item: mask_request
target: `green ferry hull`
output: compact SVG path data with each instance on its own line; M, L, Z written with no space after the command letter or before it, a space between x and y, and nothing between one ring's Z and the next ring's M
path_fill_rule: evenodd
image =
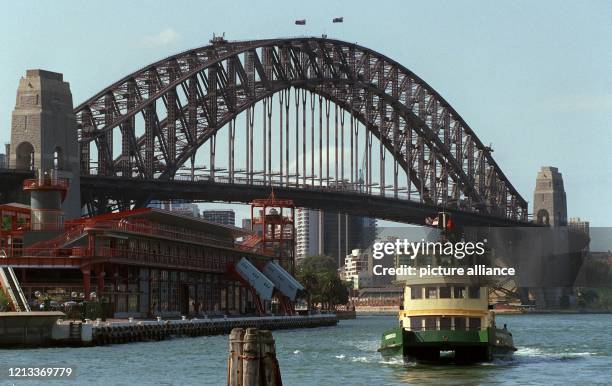
M384 357L402 357L407 361L427 362L468 363L488 362L497 359L510 359L516 349L513 344L512 337L510 331L494 328L488 328L483 330L465 331L446 330L424 331L407 331L400 328L395 328L384 333L379 351Z

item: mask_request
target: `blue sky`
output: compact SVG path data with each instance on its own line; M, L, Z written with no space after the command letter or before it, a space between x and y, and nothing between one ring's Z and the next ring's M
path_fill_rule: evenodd
M41 68L61 72L71 84L75 105L121 77L151 62L182 50L207 44L213 33L224 33L231 40L286 36L327 34L332 37L361 44L385 54L405 65L435 88L464 118L483 142L492 144L496 161L525 198L531 202L537 171L541 165L555 165L563 173L568 201L568 214L589 220L593 226L612 226L612 127L612 2L608 1L384 1L373 2L349 1L220 1L214 2L192 1L114 1L94 2L53 0L3 3L0 19L0 81L0 142L9 142L10 120L18 80L28 68ZM307 25L303 27L293 25L294 19L307 19ZM331 18L343 15L344 24L331 24ZM247 213L239 209L239 216Z

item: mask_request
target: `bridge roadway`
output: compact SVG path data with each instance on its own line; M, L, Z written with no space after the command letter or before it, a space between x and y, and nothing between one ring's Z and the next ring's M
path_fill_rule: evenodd
M220 201L249 204L253 199L267 197L270 192L270 186L254 183L250 185L234 183L213 182L205 179L197 181L179 180L166 181L93 175L82 175L80 180L82 202L89 196L99 197L104 196L111 198L141 202L152 199L159 200L176 199L201 202ZM275 186L274 191L278 198L291 198L297 206L369 217L409 224L424 225L424 218L434 216L445 209L439 206L430 205L392 197L371 195L354 191L342 191L336 188L322 187L289 187ZM33 173L29 171L0 169L0 202L23 201L21 187L24 179L33 178ZM475 213L446 209L457 223L467 226L497 226L501 227L512 226L534 226L534 224Z
M100 196L100 192L110 197L136 201L177 199L200 202L221 201L225 202L248 203L257 198L268 197L271 189L269 185L226 183L207 180L193 181L177 180L167 181L114 177L92 176L81 176L81 189L82 199L88 195ZM369 217L423 226L426 217L434 216L445 209L439 206L429 205L402 199L398 199L387 196L378 196L352 191L345 191L328 187L290 187L274 186L276 197L292 199L297 207L302 207ZM465 226L534 226L530 223L456 210L445 210L452 214L454 220Z

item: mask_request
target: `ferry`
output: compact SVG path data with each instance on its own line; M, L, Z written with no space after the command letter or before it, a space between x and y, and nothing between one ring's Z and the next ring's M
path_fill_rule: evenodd
M487 287L477 283L470 283L461 277L425 277L410 281L405 287L403 304L399 312L399 327L386 331L382 336L381 346L378 351L385 357L398 356L409 362L443 362L465 364L491 361L497 359L510 359L515 351L512 334L505 325L501 328L496 326L494 313L489 308Z
M504 324L501 328L496 325L495 315L489 306L489 292L487 283L481 277L459 276L411 276L406 282L398 317L400 326L383 333L379 351L383 357L403 357L405 362L424 362L465 364L491 361L498 359L506 360L511 358L516 350L512 334ZM432 256L435 265L445 263L443 258Z

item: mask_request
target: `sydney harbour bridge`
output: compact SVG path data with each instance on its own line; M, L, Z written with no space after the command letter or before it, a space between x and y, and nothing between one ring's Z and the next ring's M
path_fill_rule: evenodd
M277 196L293 198L295 205L417 224L439 211L448 211L467 225L529 225L527 204L492 157L492 151L441 95L408 69L387 56L359 45L326 38L290 38L231 42L216 37L208 45L165 58L124 77L74 108L78 135L81 201L89 214L146 206L152 200L168 200L247 202L267 195L273 187Z

